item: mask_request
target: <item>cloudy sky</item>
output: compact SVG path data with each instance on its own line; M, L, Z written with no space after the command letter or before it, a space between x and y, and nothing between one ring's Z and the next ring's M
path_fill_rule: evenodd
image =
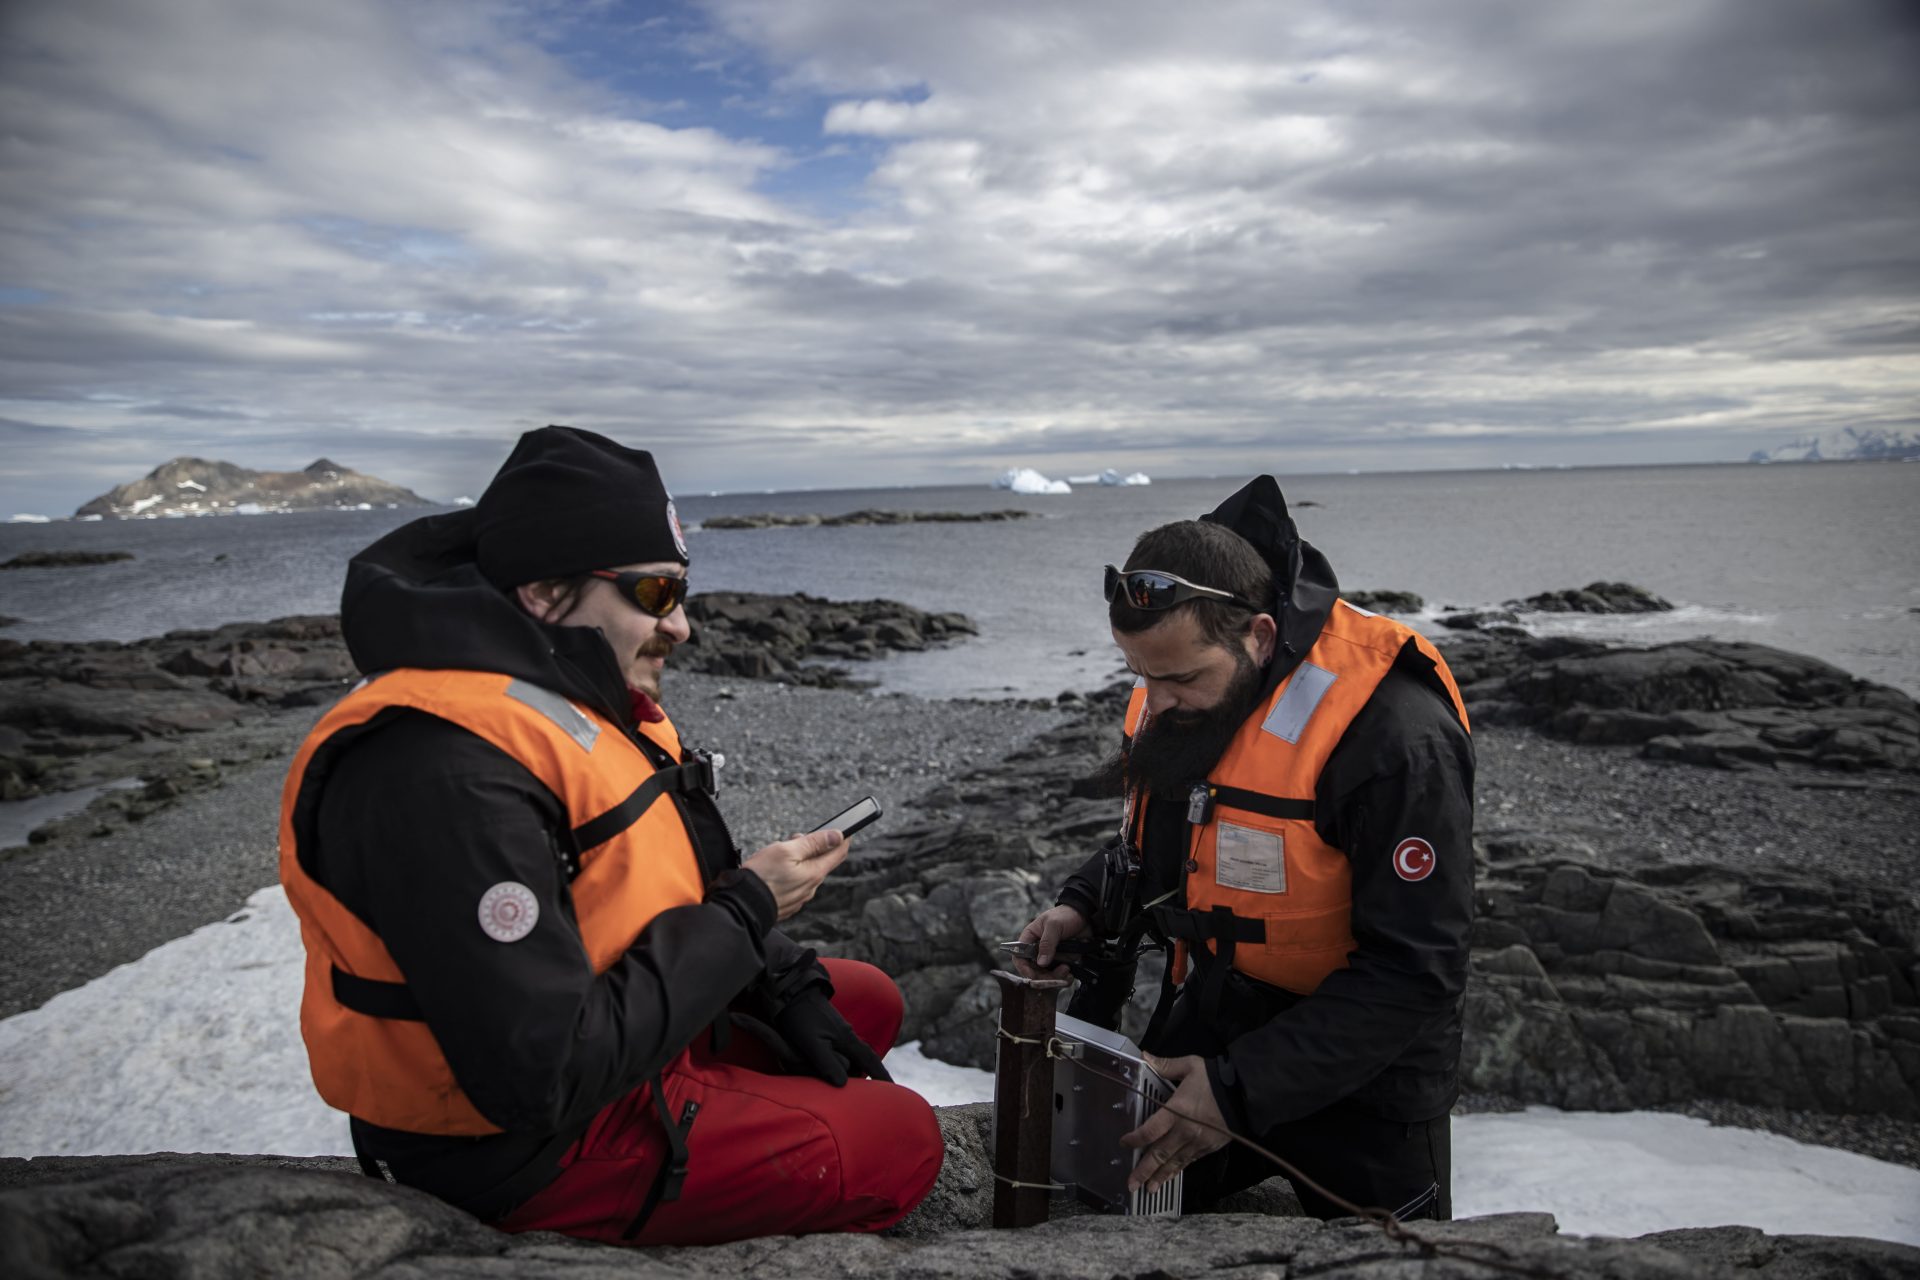
M983 481L1012 464L1062 473L1110 465L1165 475L1723 459L1836 426L1920 426L1920 17L1909 0L1374 0L1167 4L1164 0L714 0L701 4L486 0L8 0L0 6L0 511L62 511L179 453L289 469L323 454L443 498L478 489L520 429L565 421L652 446L681 490Z

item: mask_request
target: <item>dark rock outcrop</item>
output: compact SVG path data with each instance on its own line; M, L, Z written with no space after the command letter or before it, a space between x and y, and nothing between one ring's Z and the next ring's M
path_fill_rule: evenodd
M1427 1244L1397 1243L1357 1219L1334 1223L1243 1211L1166 1220L1073 1214L1021 1231L981 1227L992 1186L980 1141L982 1107L944 1110L950 1164L926 1203L889 1234L767 1238L709 1247L626 1249L544 1233L506 1236L422 1193L362 1177L345 1161L223 1156L161 1156L0 1162L0 1272L25 1280L72 1276L149 1280L369 1275L696 1278L920 1277L924 1280L1221 1276L1226 1277L1480 1275L1494 1262L1504 1271L1548 1277L1608 1276L1616 1280L1665 1280L1677 1276L1873 1280L1916 1273L1920 1249L1866 1239L1769 1235L1746 1226L1664 1232L1635 1239L1562 1236L1548 1214L1511 1214L1410 1229Z
M747 515L718 515L703 519L700 528L707 530L749 530L779 527L809 527L886 526L916 523L992 523L1029 518L1033 513L1018 508L978 512L932 511L928 512L879 509L863 509L853 512L834 515L759 513Z
M1363 591L1342 591L1342 598L1356 607L1378 613L1399 614L1416 614L1424 608L1424 598L1413 592L1391 590Z
M693 626L692 638L675 654L674 664L685 670L824 687L851 685L846 668L828 664L872 659L890 651L916 651L978 633L970 620L960 613L927 613L891 600L834 602L802 593L789 596L713 591L689 598L686 609Z
M1640 868L1631 877L1591 866L1576 841L1510 830L1483 837L1462 1069L1465 1088L1564 1107L1607 1110L1675 1104L1705 1098L1826 1112L1913 1118L1920 1113L1920 914L1834 880L1769 871L1682 864Z
M1542 612L1568 612L1614 614L1671 611L1674 605L1658 596L1632 584L1614 582L1596 582L1582 588L1549 592L1506 602L1506 609Z
M208 730L250 723L274 712L331 704L357 677L334 616L305 616L187 631L127 643L0 640L0 800L15 800L131 776L149 780L148 792L118 794L98 802L120 816L139 817L183 792L216 783L219 772L179 758L165 746ZM974 634L972 622L957 613L930 614L890 601L833 602L814 597L711 593L688 601L695 638L672 659L677 669L818 686L854 684L842 663L869 659L890 651L916 651Z
M115 518L150 518L167 514L222 515L251 511L284 511L368 507L409 507L434 505L406 488L346 468L323 457L299 471L253 471L227 462L180 456L160 465L142 479L115 488L79 507L75 515Z
M1817 659L1755 644L1700 639L1642 649L1618 647L1567 637L1530 637L1507 630L1449 634L1443 645L1473 716L1478 723L1526 725L1567 740L1590 744L1639 744L1648 756L1730 768L1800 763L1841 770L1920 770L1920 705L1898 690L1861 680Z
M121 551L94 552L90 551L59 550L21 553L0 564L0 570L43 568L83 567L132 560L132 553Z

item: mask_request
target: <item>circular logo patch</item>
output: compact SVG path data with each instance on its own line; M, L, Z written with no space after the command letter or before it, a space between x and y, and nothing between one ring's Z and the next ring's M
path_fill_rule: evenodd
M1400 843L1393 852L1393 863L1396 873L1404 880L1412 882L1426 879L1434 869L1436 861L1435 850L1429 842L1419 837L1408 837Z
M666 507L666 516L674 543L679 554L684 559L690 559L682 528L677 516L677 511L674 503L670 498Z
M539 912L538 901L531 890L518 882L501 882L488 889L481 899L478 914L480 926L490 938L503 943L515 942L528 935L537 923Z

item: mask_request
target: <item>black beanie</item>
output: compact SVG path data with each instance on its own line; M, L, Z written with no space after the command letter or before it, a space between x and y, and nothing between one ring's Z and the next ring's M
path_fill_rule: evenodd
M525 432L475 505L477 562L483 576L500 589L624 564L689 560L674 506L649 452L628 448L595 433L559 425Z

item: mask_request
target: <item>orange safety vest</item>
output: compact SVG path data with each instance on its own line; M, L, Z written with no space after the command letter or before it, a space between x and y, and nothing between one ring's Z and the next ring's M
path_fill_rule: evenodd
M1313 992L1331 971L1346 967L1354 942L1351 930L1351 867L1346 854L1322 840L1314 823L1314 799L1320 772L1345 733L1408 643L1433 662L1464 728L1469 721L1447 663L1431 643L1404 625L1338 600L1314 645L1257 714L1248 718L1189 803L1190 843L1185 878L1186 910L1156 912L1177 945L1168 972L1175 983L1186 981L1198 944L1208 953L1200 968L1224 953L1234 970L1301 996ZM1125 728L1130 742L1145 714L1146 692L1143 684L1130 697ZM1130 807L1128 839L1136 850L1144 828L1145 796L1137 796Z
M279 841L281 879L301 927L307 958L301 1025L316 1088L329 1105L377 1126L422 1134L473 1135L500 1133L463 1092L438 1042L404 986L405 978L378 935L309 874L301 850L311 847L320 794L339 751L383 713L402 708L430 713L477 734L524 766L565 805L579 864L570 889L578 927L595 974L610 968L659 912L704 900L704 884L696 850L677 805L651 803L667 790L686 790L689 777L712 783L704 761L659 769L617 724L544 688L501 674L476 671L401 669L365 681L324 715L300 748L283 790ZM640 732L679 761L682 747L670 721L640 725Z

